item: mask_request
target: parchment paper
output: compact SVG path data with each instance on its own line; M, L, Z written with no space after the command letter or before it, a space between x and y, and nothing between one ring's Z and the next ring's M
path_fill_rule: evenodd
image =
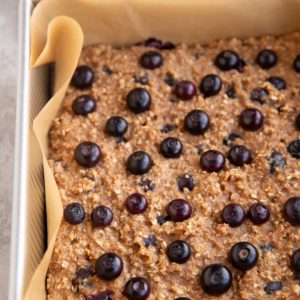
M124 45L134 43L151 36L175 42L208 42L218 38L256 36L267 34L276 35L300 30L300 0L170 0L41 0L34 10L31 21L31 66L35 67L51 62L55 62L56 66L54 95L33 122L33 127L43 154L43 158L46 192L47 220L48 230L48 248L40 264L31 280L24 299L29 300L39 300L46 299L46 293L45 278L62 216L62 205L58 189L51 170L47 162L48 148L48 133L51 123L59 109L72 75L77 65L82 46L97 43L105 43L115 45Z

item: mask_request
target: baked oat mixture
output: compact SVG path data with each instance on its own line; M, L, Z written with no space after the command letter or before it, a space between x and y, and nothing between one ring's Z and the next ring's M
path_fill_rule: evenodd
M141 44L117 49L103 44L84 48L80 61L64 100L62 110L53 122L50 132L50 163L58 185L65 210L48 273L47 284L48 300L73 299L100 300L211 299L215 296L223 300L300 299L300 137L300 33L294 33L286 36L222 40L206 45L174 45L150 39Z

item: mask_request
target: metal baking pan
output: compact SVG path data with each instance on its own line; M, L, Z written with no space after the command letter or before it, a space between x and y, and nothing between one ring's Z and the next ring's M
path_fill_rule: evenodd
M42 162L42 157L39 152L39 148L32 129L32 121L45 104L49 96L48 73L49 67L45 66L32 70L29 69L30 49L30 16L34 5L32 1L24 0L19 2L19 42L18 65L18 86L16 106L15 152L13 201L12 212L11 246L9 300L16 300L23 299L24 293L29 282L44 253L46 246L46 235L44 197L44 188Z

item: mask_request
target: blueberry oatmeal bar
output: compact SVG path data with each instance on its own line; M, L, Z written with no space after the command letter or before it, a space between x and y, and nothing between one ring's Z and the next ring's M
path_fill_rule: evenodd
M48 299L119 300L209 299L213 296L224 299L300 299L300 86L300 33L294 33L286 36L222 40L205 45L176 45L150 39L141 44L117 49L106 45L88 46L84 50L59 114L53 122L50 132L50 161L64 206L64 214L51 261L47 279Z

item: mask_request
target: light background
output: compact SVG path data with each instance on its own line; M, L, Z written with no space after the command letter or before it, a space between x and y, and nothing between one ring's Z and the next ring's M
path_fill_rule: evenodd
M15 106L17 71L17 63L18 15L18 0L0 0L0 300L7 300L9 272L9 255L11 216L11 205L12 193L13 171L14 141Z

